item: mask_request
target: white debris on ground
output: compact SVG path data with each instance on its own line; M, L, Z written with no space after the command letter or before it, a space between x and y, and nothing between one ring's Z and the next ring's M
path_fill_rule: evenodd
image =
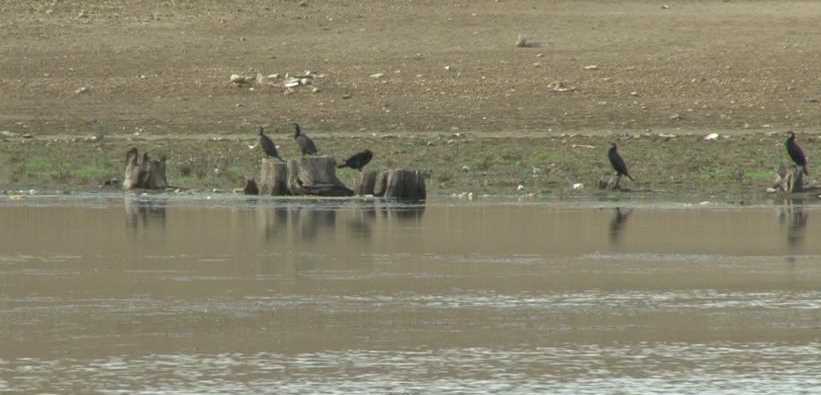
M704 137L705 142L706 141L710 141L718 139L719 135L718 133L711 133Z
M295 74L287 73L283 74L277 73L265 74L257 72L251 75L233 74L229 77L231 84L237 87L247 88L251 91L256 91L255 87L263 87L265 86L274 87L278 86L284 88L284 94L294 93L298 88L307 86L314 85L315 80L325 78L325 74L319 74L307 69L305 72ZM320 93L320 88L313 87L310 91L313 93Z

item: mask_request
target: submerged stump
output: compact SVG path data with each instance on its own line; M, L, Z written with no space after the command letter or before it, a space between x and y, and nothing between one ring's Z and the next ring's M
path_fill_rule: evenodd
M259 195L260 192L258 186L256 182L253 178L246 178L246 182L242 192L246 195Z
M800 166L789 166L782 163L777 172L773 188L779 191L789 193L797 193L804 192L806 189L804 185L803 170Z
M259 193L263 195L281 196L289 194L288 181L288 170L285 163L276 159L262 158L261 163Z
M387 182L389 171L383 171L378 173L375 179L374 189L373 194L376 197L383 197L387 189Z
M625 190L621 188L620 184L622 176L618 175L605 175L599 178L598 184L598 188L601 189L611 191L622 191Z
M410 200L417 201L426 199L426 190L424 176L420 171L404 169L387 170L386 188L384 194L385 199Z
M127 190L138 189L164 189L168 187L166 175L166 158L164 157L158 160L150 158L147 152L139 155L137 148L133 148L127 152L125 173L123 183L123 188Z
M287 181L288 189L292 195L338 196L353 196L354 192L342 183L336 176L336 162L334 158L323 156L312 156L302 158L298 160L290 160L287 164Z
M377 180L379 173L375 171L363 171L360 175L359 181L354 189L357 195L363 196L364 195L375 195L374 191Z

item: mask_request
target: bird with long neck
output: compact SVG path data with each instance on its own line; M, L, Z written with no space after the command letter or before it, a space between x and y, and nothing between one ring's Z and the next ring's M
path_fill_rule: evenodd
M630 175L628 171L627 167L624 161L618 152L616 143L611 143L611 147L608 151L608 158L613 168L617 173L618 177L624 176L628 177L631 181L635 181Z
M792 130L787 133L789 136L785 142L785 146L789 155L793 161L797 166L801 167L804 175L808 175L806 156L800 146L796 143L795 138L795 134Z
M263 127L259 127L258 132L260 145L266 155L272 158L281 159L278 154L278 152L275 145L268 136L265 135Z
M306 135L302 131L298 123L294 123L295 130L294 134L294 138L300 148L302 155L315 155L318 151L313 141Z

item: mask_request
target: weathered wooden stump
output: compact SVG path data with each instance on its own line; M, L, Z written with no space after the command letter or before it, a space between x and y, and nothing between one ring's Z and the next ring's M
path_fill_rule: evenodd
M351 196L355 194L336 177L336 162L334 158L323 156L312 156L302 158L298 160L290 160L287 164L287 183L290 194L299 195L336 196Z
M262 158L261 163L259 193L263 195L267 195L280 196L289 194L288 181L288 169L285 163L276 159Z
M255 180L254 179L249 177L250 178L246 178L246 183L243 189L243 193L246 195L259 195L260 192L257 184Z
M802 168L798 166L789 166L782 163L777 172L773 188L780 191L788 193L799 193L805 191L803 176L804 176Z
M363 196L364 195L374 195L374 191L377 179L379 173L375 171L363 171L360 176L358 183L354 189L357 195Z
M387 183L389 171L383 171L378 173L375 179L373 194L376 197L383 197L387 189Z
M387 171L387 176L386 187L384 195L385 199L410 200L418 201L426 199L426 188L423 174L416 170L396 169Z
M123 184L123 188L127 190L138 189L164 189L168 187L166 175L166 158L163 157L159 160L152 160L146 152L141 157L138 152L137 148L133 148L127 152L125 173Z
M600 189L614 191L619 191L624 190L620 186L620 182L622 177L617 175L605 175L599 178L598 184L598 188Z

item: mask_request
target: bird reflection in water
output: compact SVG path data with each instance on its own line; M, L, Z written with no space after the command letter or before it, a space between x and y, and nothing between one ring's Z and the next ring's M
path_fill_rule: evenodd
M802 199L790 199L785 201L785 204L779 208L779 223L786 226L787 245L791 252L795 252L800 249L805 237L809 214L804 208ZM787 257L788 261L794 261L795 257Z
M616 245L620 244L625 225L629 217L632 213L634 209L626 209L618 207L613 210L613 214L609 226L609 240L612 245Z

